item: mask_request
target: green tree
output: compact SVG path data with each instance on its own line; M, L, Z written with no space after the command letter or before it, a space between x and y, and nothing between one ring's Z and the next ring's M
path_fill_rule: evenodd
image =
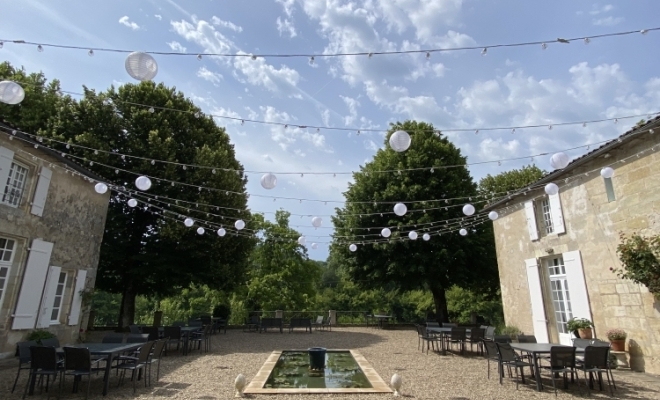
M465 165L466 159L445 136L433 134L433 125L412 121L392 124L386 139L396 130L405 130L412 136L412 144L406 152L398 153L389 148L379 150L373 159L353 175L354 181L345 193L346 207L337 210L337 216L333 219L336 229L334 242L330 251L338 253L345 259L344 264L352 279L366 287L385 286L388 291L398 287L403 290L426 289L432 292L438 320L447 321L448 316L445 291L454 285L479 288L483 291L495 291L499 285L491 223L468 226L469 234L464 237L459 235L460 223L469 224L469 219L461 222L463 201L423 202L432 199L438 200L472 196L473 201L478 200L477 188L466 167L441 167L446 166ZM350 252L347 243L379 238L380 226L393 229L390 241L362 245L356 252ZM392 205L375 202L407 202L410 211L401 218L392 214ZM408 231L415 228L421 236L426 230L433 235L430 241L407 240ZM380 170L407 170L435 166L434 170L413 170L395 174L375 173ZM435 223L456 218L458 222L448 225Z
M523 188L541 179L547 172L540 169L535 165L529 165L521 168L503 172L494 176L489 174L480 180L478 188L480 194L490 197L499 197L503 193Z

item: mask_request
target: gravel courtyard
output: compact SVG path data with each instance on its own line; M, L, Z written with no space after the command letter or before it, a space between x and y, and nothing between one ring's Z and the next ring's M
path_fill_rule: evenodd
M273 350L318 346L358 350L371 364L387 383L396 372L403 378L402 394L405 398L422 399L554 399L549 378L544 381L544 393L535 392L531 379L516 392L514 379L505 378L503 386L498 383L496 369L492 363L491 380L486 377L486 361L475 355L460 356L449 353L445 356L431 353L427 355L417 350L417 336L414 330L380 330L369 328L334 328L331 332L297 333L244 333L240 329L212 336L212 348L210 353L193 352L186 357L174 352L162 360L160 381L155 383L155 370L152 388L138 385L138 392L133 396L130 379L117 389L117 377L112 374L110 391L106 399L145 398L199 399L209 400L234 398L233 381L240 372L251 380ZM624 371L614 371L616 386L615 397L627 399L660 399L660 378L651 375ZM0 362L0 400L20 399L28 373L22 373L16 392L10 393L16 372L16 363L12 360ZM278 394L274 395L246 395L250 398L294 399L308 398L361 399L377 399L390 398L393 394L308 394L292 395ZM90 398L101 399L102 374L93 377ZM583 383L581 397L573 383L568 393L560 388L558 398L587 397ZM82 399L84 390L77 394L71 394L71 377L62 392L62 399ZM595 390L591 398L609 398L609 392ZM47 393L40 394L37 388L33 399L46 399ZM85 380L81 388L87 388Z

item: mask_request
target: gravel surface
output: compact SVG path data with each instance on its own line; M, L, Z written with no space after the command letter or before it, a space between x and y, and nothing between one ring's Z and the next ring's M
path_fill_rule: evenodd
M244 333L240 329L212 336L212 350L208 353L193 352L186 357L174 352L162 360L160 382L155 383L155 370L152 388L138 385L137 394L133 394L130 379L118 388L116 375L112 374L110 391L106 399L145 398L167 397L174 399L229 399L234 397L233 380L241 372L250 382L273 350L320 346L328 348L357 349L366 358L387 383L395 372L402 376L403 384L401 391L404 397L419 399L555 399L549 378L544 374L544 392L537 392L531 379L516 390L514 380L506 377L502 386L498 383L496 369L492 363L491 378L487 380L485 360L472 353L464 356L449 353L445 356L431 353L427 354L417 350L417 336L414 330L380 330L369 328L334 328L331 332L297 333ZM616 386L615 397L629 399L660 399L660 380L652 375L615 370ZM331 398L336 399L380 399L392 397L392 394L277 394L273 395L246 395L250 398L282 400ZM15 362L4 361L0 367L0 400L21 399L27 375L22 373L16 393L9 393L16 373ZM582 397L574 384L569 385L569 392L559 389L557 398L586 397L586 390L581 380ZM92 378L91 399L101 399L102 374ZM71 377L62 392L62 399L83 399L85 390L78 394L71 394ZM594 391L591 398L609 398L609 393ZM39 394L38 388L33 399L46 399L47 393Z

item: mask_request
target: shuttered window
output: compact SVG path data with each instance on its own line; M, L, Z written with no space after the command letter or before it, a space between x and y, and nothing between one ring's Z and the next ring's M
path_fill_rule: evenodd
M25 188L29 169L25 166L15 163L12 163L8 178L4 190L2 200L3 203L14 207L18 207Z
M7 283L12 262L15 251L15 241L11 239L4 238L0 238L0 306L1 308L4 299L4 295L6 291Z
M67 274L66 272L60 272L54 296L53 306L52 307L50 321L51 319L51 324L58 324L59 322L61 309L62 307L64 294L66 286Z

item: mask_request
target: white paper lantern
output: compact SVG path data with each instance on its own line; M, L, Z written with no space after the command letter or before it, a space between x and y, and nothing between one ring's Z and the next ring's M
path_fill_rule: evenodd
M349 249L351 252L355 252L357 250L357 246L355 244L351 244L349 247Z
M317 249L318 246L317 243L312 243L311 246L312 249Z
M568 156L564 153L563 152L559 152L554 154L553 154L550 159L550 164L553 169L563 169L569 164L570 160Z
M300 236L298 239L298 243L303 246L304 246L306 242L306 238L304 236Z
M409 239L412 240L416 240L418 238L418 234L414 231L410 231L408 235Z
M549 195L556 195L559 191L559 190L558 186L554 183L548 183L545 187L545 193Z
M125 61L125 67L128 74L133 78L140 81L148 81L153 79L156 75L158 71L158 66L155 59L149 54L142 52L132 52L127 57Z
M322 218L320 217L314 217L312 220L312 225L316 228L320 227L322 224Z
M133 199L129 199L127 203L129 207L132 207L130 208L136 207L138 203L137 200Z
M218 236L222 237L226 235L226 230L223 228L219 228L217 231Z
M394 210L394 213L398 216L402 216L406 214L407 212L407 206L403 203L396 203L393 210Z
M21 103L24 99L25 93L23 89L20 85L15 82L11 81L0 81L0 102L8 104L13 105Z
M603 178L612 178L614 174L614 172L613 168L609 167L604 167L606 168L601 169L600 173Z
M202 235L205 233L205 229L203 227L199 227L197 230L197 234Z
M245 223L244 221L239 219L239 220L236 221L234 225L237 230L241 230L245 228Z
M194 220L191 218L186 218L184 221L184 225L187 227L192 227L194 224Z
M391 235L391 230L388 228L383 228L381 231L381 235L386 238L390 237Z
M107 185L101 182L100 182L95 185L95 191L99 194L104 194L106 193L108 189Z
M462 236L466 236L468 232L467 231L466 229L462 228L461 230L460 228L459 234Z
M424 233L422 237L424 241L429 241L430 239L430 235L428 233Z
M264 174L261 178L261 183L262 187L269 190L274 188L277 184L277 179L275 175L271 173L266 173L268 174Z
M463 213L467 216L470 216L474 214L475 212L475 207L471 204L465 204L462 209Z
M147 177L145 176L141 176L136 179L135 184L138 189L142 191L146 191L150 189L152 185L152 184L151 180Z
M499 218L499 214L495 211L490 211L488 215L489 219L493 220L493 221L498 219Z
M405 151L410 147L411 143L411 139L409 134L404 131L400 130L393 133L390 137L389 142L390 146L393 150L397 152L401 152Z

